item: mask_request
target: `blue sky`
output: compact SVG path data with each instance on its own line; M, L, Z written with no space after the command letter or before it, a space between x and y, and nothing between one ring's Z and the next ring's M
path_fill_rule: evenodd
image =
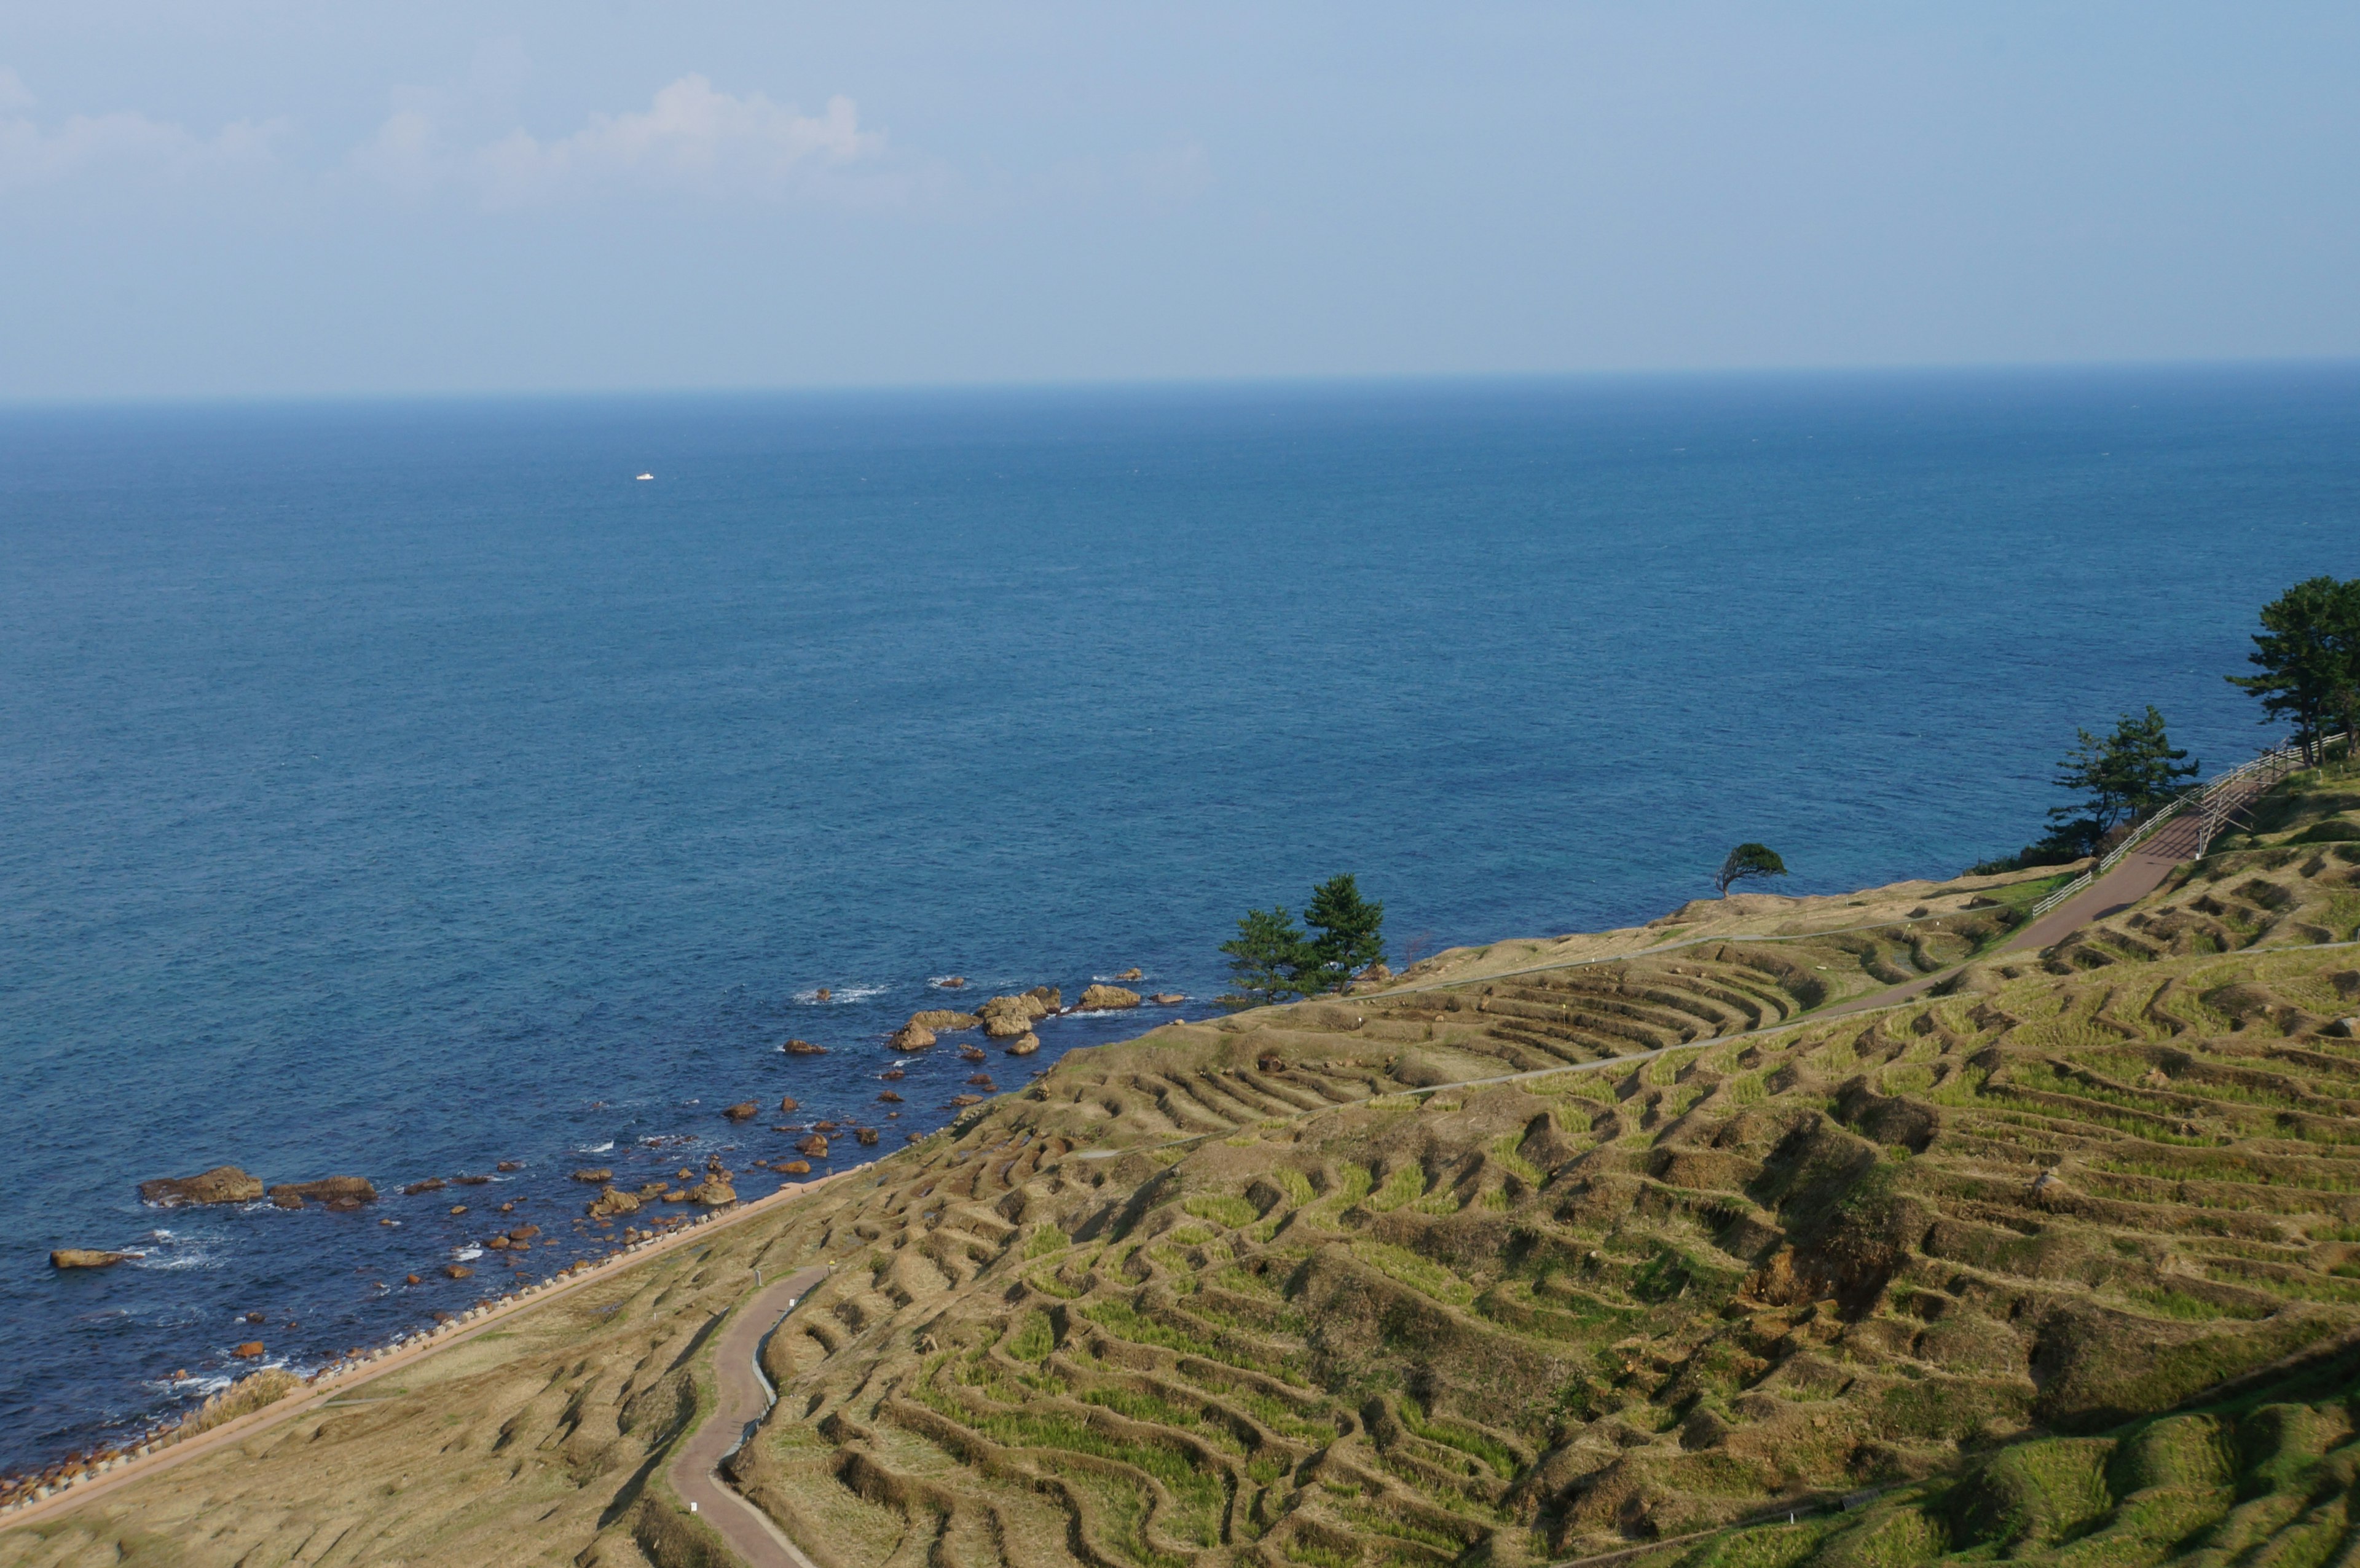
M87 0L40 8L18 1L0 15L0 397L17 398L563 390L2351 356L2360 350L2360 6L2138 5L1394 4L658 4L649 0L356 6L277 0Z

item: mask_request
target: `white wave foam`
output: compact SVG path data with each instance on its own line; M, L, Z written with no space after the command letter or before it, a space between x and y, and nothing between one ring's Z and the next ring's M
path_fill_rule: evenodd
M588 1154L603 1153L612 1150L616 1146L613 1139L592 1146L585 1146L579 1149L575 1152Z
M831 988L828 997L821 998L817 988L795 994L793 998L796 1002L806 1005L836 1005L864 1001L885 994L890 987L880 985L864 986L858 985Z
M217 1267L220 1261L211 1249L201 1246L192 1246L184 1250L178 1250L168 1253L146 1253L136 1256L131 1266L142 1269L170 1270Z
M483 1256L483 1250L480 1247L467 1246L453 1249L453 1257L455 1260L462 1262L471 1261Z

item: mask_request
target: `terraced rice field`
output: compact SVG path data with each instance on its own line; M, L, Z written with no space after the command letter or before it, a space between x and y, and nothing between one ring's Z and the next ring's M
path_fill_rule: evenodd
M1994 956L2032 885L1911 885L1852 899L1693 907L1655 928L1441 954L1383 992L1251 1012L1068 1056L1043 1079L857 1179L593 1291L509 1342L431 1358L401 1399L304 1421L117 1494L49 1530L0 1535L0 1566L126 1561L719 1563L723 1548L663 1490L661 1466L705 1399L701 1346L759 1268L833 1267L764 1348L781 1401L729 1465L734 1481L823 1568L1285 1568L1539 1564L1619 1552L1653 1568L1797 1568L2008 1555L2136 1568L2177 1559L2268 1568L2346 1568L2360 1267L2360 958L2333 916L2360 883L2360 843L2301 835L2346 818L2317 792L2128 910L2044 953ZM1838 1005L1961 963L1932 996L1846 1017Z

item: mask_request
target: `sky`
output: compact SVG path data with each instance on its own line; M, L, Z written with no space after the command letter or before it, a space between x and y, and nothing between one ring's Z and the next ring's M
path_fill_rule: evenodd
M2360 6L2340 4L1915 4L1519 3L1071 4L628 0L364 5L309 0L0 0L0 397L13 400L586 391L2352 357L2360 342Z

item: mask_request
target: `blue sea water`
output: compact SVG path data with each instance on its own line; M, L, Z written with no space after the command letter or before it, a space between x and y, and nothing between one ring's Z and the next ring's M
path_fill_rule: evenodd
M639 1174L788 1152L772 1116L734 1130L718 1111L747 1097L901 1134L939 1125L973 1069L945 1045L909 1065L900 1118L876 1101L885 1034L956 972L980 993L1143 971L1207 1012L1234 917L1353 870L1403 948L1641 921L1696 895L1732 842L1770 842L1808 892L1950 872L2032 837L2071 732L2152 701L2210 767L2242 758L2271 736L2231 687L2257 605L2302 575L2360 572L2360 370L2321 367L0 411L0 1468L116 1434L232 1371L231 1346L255 1337L298 1368L474 1299L500 1271L452 1282L436 1272L504 1201L557 1238L534 1272L574 1256L580 1164ZM366 1212L142 1208L134 1183L229 1161L277 1181L362 1173L389 1193ZM1047 1024L1041 1057L986 1064L1002 1089L1073 1045L1121 1037L1169 1011ZM49 1248L145 1247L136 1265L54 1275ZM404 1199L395 1188L520 1160L498 1183Z

